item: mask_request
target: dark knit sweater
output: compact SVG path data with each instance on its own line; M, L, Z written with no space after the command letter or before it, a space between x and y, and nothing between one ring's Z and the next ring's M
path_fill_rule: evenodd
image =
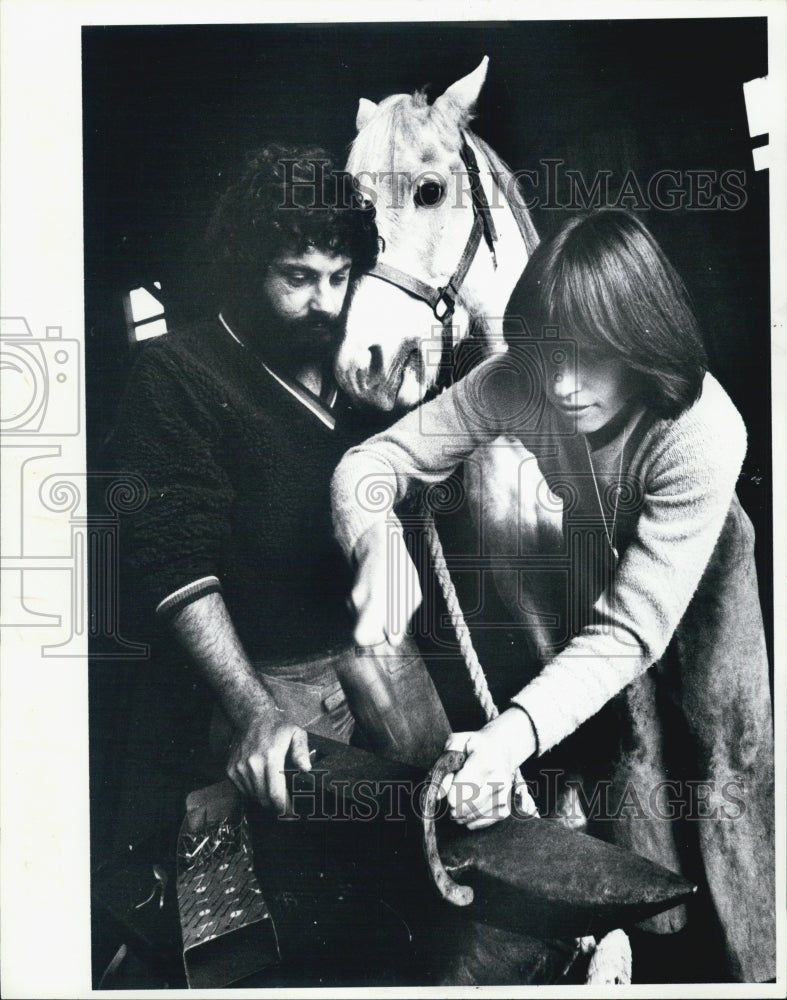
M330 519L329 485L331 473L351 439L340 414L333 432L267 373L257 357L234 341L217 319L184 332L167 334L146 346L132 372L111 443L112 460L119 469L142 475L149 489L148 504L125 523L121 556L132 576L135 599L150 622L160 602L195 581L216 577L240 639L251 659L302 657L319 653L351 639L351 621L345 603L351 584L351 572L333 537ZM203 584L197 596L212 588Z

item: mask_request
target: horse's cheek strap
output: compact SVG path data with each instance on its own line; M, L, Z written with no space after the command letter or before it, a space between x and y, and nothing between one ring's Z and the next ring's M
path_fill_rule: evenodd
M427 784L422 794L423 844L424 853L434 882L441 895L449 902L457 906L466 906L473 902L474 892L471 887L457 884L448 874L439 857L435 826L435 817L439 790L446 775L460 770L466 759L466 754L461 751L447 751L441 755L427 777Z
M441 296L441 290L430 286L411 275L379 260L368 273L369 276L385 281L427 303L434 311L439 303Z

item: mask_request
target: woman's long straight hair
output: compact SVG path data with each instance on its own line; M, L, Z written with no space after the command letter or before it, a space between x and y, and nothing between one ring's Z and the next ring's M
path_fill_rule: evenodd
M511 343L524 322L528 337L540 337L544 328L557 328L561 337L577 340L580 362L584 351L618 358L641 377L646 403L662 418L675 418L698 398L707 364L706 354L685 286L649 231L636 216L621 210L605 209L569 219L553 238L540 244L530 259L510 299L506 317L505 332Z

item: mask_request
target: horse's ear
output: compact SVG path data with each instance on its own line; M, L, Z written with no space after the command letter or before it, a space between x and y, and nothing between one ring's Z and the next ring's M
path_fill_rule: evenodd
M378 109L377 103L364 98L360 98L356 118L356 130L360 131Z
M464 125L471 117L475 109L475 105L486 77L489 58L485 55L480 64L474 71L454 83L439 97L435 101L433 106L440 109L444 113L457 119L460 125Z

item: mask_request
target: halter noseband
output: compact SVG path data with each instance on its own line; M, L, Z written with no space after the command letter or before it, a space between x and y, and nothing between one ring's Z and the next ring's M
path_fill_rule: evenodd
M380 261L369 271L369 275L385 281L427 303L432 309L434 316L442 326L442 358L440 366L441 373L445 373L450 366L449 360L453 349L453 337L451 323L458 295L479 247L483 235L491 253L495 269L497 262L494 245L498 237L481 179L476 157L463 132L460 155L470 180L474 219L469 236L455 271L443 287L435 287L406 272Z

